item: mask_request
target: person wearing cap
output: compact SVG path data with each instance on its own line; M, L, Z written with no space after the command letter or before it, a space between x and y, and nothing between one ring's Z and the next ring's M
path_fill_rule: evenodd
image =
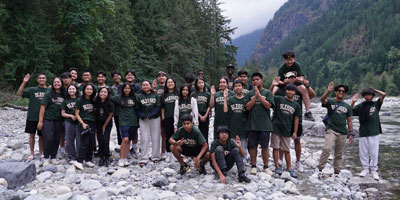
M369 174L369 169L375 181L380 179L378 172L377 173L378 167L379 141L380 140L379 136L382 132L381 124L379 117L379 112L383 103L386 93L376 89L372 88L367 88L362 90L361 94L365 100L365 101L353 107L358 100L358 93L353 96L351 106L353 109L353 116L359 116L360 127L359 128L359 148L360 160L362 164L363 169L359 175L359 176L364 177ZM377 92L380 96L376 102L372 100Z
M273 95L271 91L263 88L263 77L261 73L257 72L252 74L251 78L254 89L247 94L245 98L246 100L246 108L249 112L246 131L247 131L248 143L249 149L250 154L251 174L257 174L256 160L257 158L257 148L259 143L261 145L263 162L263 171L268 174L272 174L272 171L268 168L269 154L269 146L270 134L273 130L272 122L270 116L270 109L274 107L274 99Z
M231 90L233 86L233 81L235 80L234 73L234 66L233 64L229 64L226 68L226 71L228 79L228 89L230 89Z
M275 102L274 111L272 122L273 122L274 131L271 135L271 145L273 149L273 156L275 167L275 172L279 175L283 174L283 169L279 166L278 159L280 150L284 152L286 162L287 170L292 177L296 178L297 176L294 171L291 167L290 144L290 139L296 139L297 135L297 131L299 123L299 118L301 118L301 108L299 104L295 101L294 97L297 91L297 87L293 84L287 84L286 87L286 97L279 96L275 96L274 99Z
M303 100L305 106L306 112L304 115L306 121L307 120L314 121L314 119L310 110L310 100L309 95L307 89L303 84L304 80L304 75L302 72L300 65L296 61L295 55L294 52L287 52L282 55L284 62L280 67L278 71L278 76L280 77L280 81L279 82L278 87L274 87L273 92L274 94L281 87L282 87L288 84L288 82L284 79L289 76L294 75L296 78L296 84L298 91L302 94Z
M249 91L251 91L253 89L253 85L252 84L247 82L248 80L248 72L244 69L240 69L242 70L239 70L237 74L238 76L238 80L239 80L244 84L243 89L243 91L242 91L245 96Z
M334 160L333 164L335 176L336 176L340 173L342 166L342 156L344 151L347 135L349 138L349 143L352 144L353 142L353 128L351 116L352 116L352 111L351 106L344 102L344 98L348 90L348 86L344 85L340 85L334 86L334 82L331 81L326 92L323 95L320 100L322 103L322 107L327 108L328 113L330 117L329 118L327 124L327 130L325 136L325 142L320 158L318 166L318 176L321 177L322 175L322 171L326 164L330 155L331 150L334 145ZM330 94L334 90L336 95L335 99L326 99ZM347 122L348 129L345 127Z
M244 182L248 183L252 181L245 175L245 166L242 158L245 154L245 149L243 149L241 144L241 140L237 134L234 141L230 136L230 129L226 126L220 126L217 130L218 139L215 139L211 144L210 152L211 154L211 164L212 168L216 171L218 176L221 183L226 183L226 179L227 173L233 166L236 163L238 174L238 178L239 182Z

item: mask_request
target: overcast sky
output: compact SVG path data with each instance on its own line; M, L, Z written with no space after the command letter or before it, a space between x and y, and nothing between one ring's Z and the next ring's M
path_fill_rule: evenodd
M233 38L249 33L260 28L264 28L268 22L272 18L274 14L287 0L220 0L221 4L220 6L223 11L224 9L223 15L227 17L232 20L231 27L237 27Z

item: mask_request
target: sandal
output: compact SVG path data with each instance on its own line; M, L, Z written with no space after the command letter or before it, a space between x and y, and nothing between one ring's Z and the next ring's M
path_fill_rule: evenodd
M33 160L34 158L35 157L31 155L27 158L27 162L29 162Z

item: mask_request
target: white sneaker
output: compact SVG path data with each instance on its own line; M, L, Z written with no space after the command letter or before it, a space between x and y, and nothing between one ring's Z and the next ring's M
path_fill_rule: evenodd
M124 166L129 166L130 165L128 161L128 159L124 159Z
M381 180L380 179L378 172L372 172L372 177L377 181Z
M167 153L161 153L161 159L164 160L166 159L167 155Z
M250 171L250 174L256 175L257 173L257 167L252 167Z
M172 162L171 161L171 156L172 156L170 152L167 152L166 154L165 161L168 163Z
M368 175L369 171L367 170L362 170L359 174L360 177L366 177L364 176Z
M302 165L300 161L296 161L296 167L297 171L302 172L304 171L304 167Z
M73 164L77 169L83 170L84 169L82 163L77 162L79 161L74 161Z
M96 165L90 161L87 162L85 162L86 166L92 168Z
M267 174L271 175L274 173L268 168L266 168L262 171Z
M124 167L125 166L124 159L120 159L118 162L118 166L120 167Z

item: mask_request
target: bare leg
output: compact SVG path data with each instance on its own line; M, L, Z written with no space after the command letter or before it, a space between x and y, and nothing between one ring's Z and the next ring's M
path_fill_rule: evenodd
M39 143L38 141L39 145L39 153L41 157L43 154L43 137L41 136L39 136Z
M310 100L308 92L304 85L300 85L298 86L297 87L298 91L301 93L303 101L305 106L306 112L310 112Z
M285 157L287 168L287 170L290 170L291 168L291 159L290 152L285 152Z
M209 161L210 157L210 153L208 152L207 151L201 160L200 165L201 166L203 166Z
M282 160L283 160L284 154L285 152L279 149L279 159Z
M177 159L181 166L184 166L185 164L185 163L182 158L181 154L182 150L181 146L177 145L179 146L170 145L172 146L170 147L171 151L176 159Z
M122 159L126 159L128 156L130 142L128 137L124 137L126 138L123 138L121 145L120 158Z
M279 166L278 157L281 156L283 156L283 153L281 153L281 150L277 149L273 149L273 158L276 170Z
M262 155L264 166L268 166L269 158L269 148L267 147L264 148L263 146L262 151Z
M301 157L301 144L300 139L295 139L294 141L296 156L296 160L299 161L300 161Z
M29 144L30 148L31 156L34 156L34 152L35 140L35 134L28 134L30 135L29 140Z
M251 147L249 151L250 153L250 164L252 165L256 165L257 153L257 146L253 147Z

